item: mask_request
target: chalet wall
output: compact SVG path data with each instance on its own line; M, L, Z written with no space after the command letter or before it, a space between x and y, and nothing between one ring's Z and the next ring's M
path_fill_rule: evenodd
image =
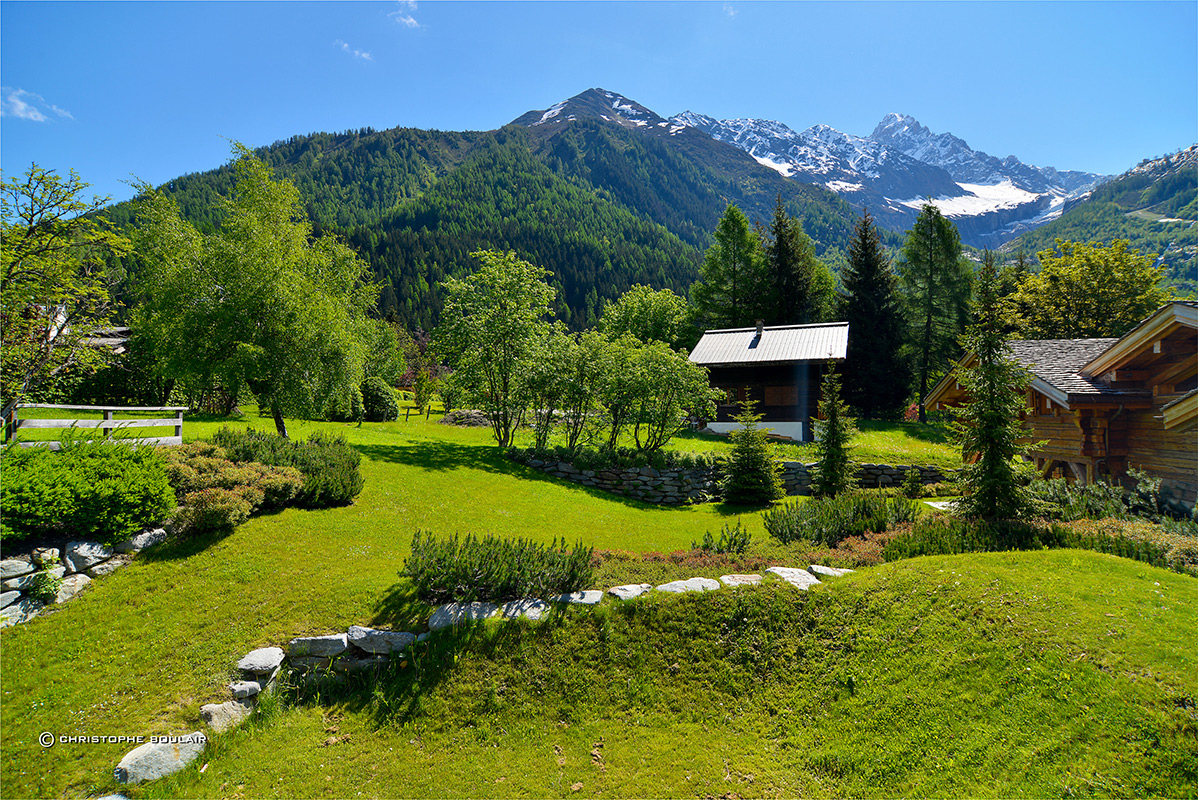
M1193 505L1198 497L1198 427L1192 427L1188 430L1166 430L1160 416L1160 408L1149 411L1127 414L1127 460L1130 466L1143 469L1155 477L1160 477L1165 485L1187 503Z

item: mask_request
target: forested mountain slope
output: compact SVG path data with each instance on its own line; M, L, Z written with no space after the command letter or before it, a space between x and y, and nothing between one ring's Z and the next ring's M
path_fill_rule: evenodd
M1052 247L1054 239L1107 242L1114 238L1128 239L1133 249L1161 256L1171 281L1185 291L1198 292L1198 144L1171 155L1146 161L1092 191L1089 196L1068 208L1060 218L1026 234L1002 248L1013 251L1021 248L1030 253Z

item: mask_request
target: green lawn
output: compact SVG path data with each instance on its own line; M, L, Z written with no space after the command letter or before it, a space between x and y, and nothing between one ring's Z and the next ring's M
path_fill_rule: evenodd
M1188 764L1176 747L1181 698L1195 698L1193 636L1198 598L1195 580L1125 560L1063 551L915 560L860 572L808 597L781 587L572 613L557 622L441 637L421 672L398 670L382 688L280 711L251 729L217 739L206 759L211 765L162 784L125 790L131 796L546 796L580 792L586 795L1060 793L1102 779L1108 791L1180 793L1175 777ZM673 509L649 506L556 480L508 461L490 443L488 430L443 427L423 419L383 424L290 423L293 436L338 429L362 452L366 488L353 506L319 511L290 510L253 519L228 536L161 548L95 584L69 605L1 635L0 774L4 796L71 796L112 792L111 770L128 747L112 744L39 746L38 733L176 735L200 728L199 705L223 699L236 659L252 648L363 624L419 630L427 614L397 577L414 531L496 533L545 541L562 536L601 548L641 552L678 550L740 516L773 557L788 554L765 542L757 513L715 505ZM186 438L206 437L225 421L188 419ZM657 564L650 581L690 568ZM323 748L326 739L347 734L351 739ZM604 580L632 579L618 568Z

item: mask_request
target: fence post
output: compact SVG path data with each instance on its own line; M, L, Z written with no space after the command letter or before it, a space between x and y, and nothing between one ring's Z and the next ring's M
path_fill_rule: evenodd
M409 405L405 410L405 422L409 421L411 408Z
M110 410L103 410L103 417L105 422L109 422L113 420L113 412ZM106 426L103 430L103 438L107 439L111 437L113 429Z
M180 444L182 443L183 415L184 411L180 410L176 412L175 436L180 440Z
M426 421L428 420L431 412L431 402L430 404L426 406Z

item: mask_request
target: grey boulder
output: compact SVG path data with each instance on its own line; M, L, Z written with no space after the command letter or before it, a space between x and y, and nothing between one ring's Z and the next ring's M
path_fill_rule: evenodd
M724 575L720 577L720 582L727 586L733 587L760 584L763 576L755 574L731 574L729 575Z
M804 590L821 583L819 579L806 570L796 568L778 567L770 567L765 571L769 574L775 575L795 587Z
M258 681L237 681L229 683L229 688L235 699L244 699L252 697L259 694L262 688Z
M506 619L525 617L533 621L539 621L548 611L550 606L541 600L532 598L511 601L503 605L500 610L501 616Z
M7 627L29 621L38 615L44 606L43 602L30 598L24 598L0 609L0 628Z
M68 572L83 572L95 565L112 557L114 553L112 549L97 542L91 541L73 541L67 543L63 557Z
M31 587L36 576L45 572L50 574L57 578L61 578L65 575L66 567L59 565L39 572L31 573L17 577L4 580L2 584L2 589L9 590L28 591Z
M0 562L0 579L6 579L13 578L30 573L34 571L34 567L30 562L20 559L7 559Z
M75 597L92 582L93 579L84 574L76 574L68 576L63 579L56 596L54 600L54 604L59 604L67 602Z
M552 602L587 605L597 605L602 599L604 593L600 590L584 590L564 594L551 598Z
M386 654L402 651L416 640L416 634L405 632L374 629L362 626L351 626L348 633L348 641L356 647L369 653L378 654Z
M713 579L701 577L692 577L691 579L683 580L678 580L657 586L657 590L669 593L681 593L697 591L710 591L719 589L721 585L719 581Z
M266 647L253 650L241 658L237 665L238 669L247 672L260 673L271 673L278 668L284 658L284 651L278 647Z
M197 731L191 734L171 738L176 740L142 744L125 755L114 770L114 778L121 784L134 784L157 779L176 773L184 768L198 757L204 748L207 738L202 732Z
M166 540L168 536L167 531L163 528L157 528L137 534L122 542L118 543L115 547L117 553L136 553L143 549L162 542Z
M0 609L5 608L13 604L22 596L20 591L13 590L0 593Z
M808 571L815 576L838 577L855 572L854 570L828 567L823 565L812 564L808 567Z
M499 607L493 603L481 602L472 602L470 603L454 603L446 604L436 609L430 618L429 623L430 629L435 631L456 625L480 621L494 616L499 612Z
M247 719L253 710L253 706L240 700L233 700L218 704L207 704L201 707L200 713L203 720L213 731L220 733L237 726Z
M114 572L121 567L125 566L129 562L119 557L115 557L109 560L99 563L87 569L85 574L94 579L106 576Z
M60 552L58 548L40 547L34 549L31 554L33 563L41 567L51 566L57 564L60 559Z
M288 646L288 655L293 657L300 656L310 656L329 657L336 656L344 652L348 646L348 639L346 633L313 637L300 637L291 640Z
M633 599L646 593L652 588L652 584L631 584L612 587L608 589L608 593L617 598L623 600Z

